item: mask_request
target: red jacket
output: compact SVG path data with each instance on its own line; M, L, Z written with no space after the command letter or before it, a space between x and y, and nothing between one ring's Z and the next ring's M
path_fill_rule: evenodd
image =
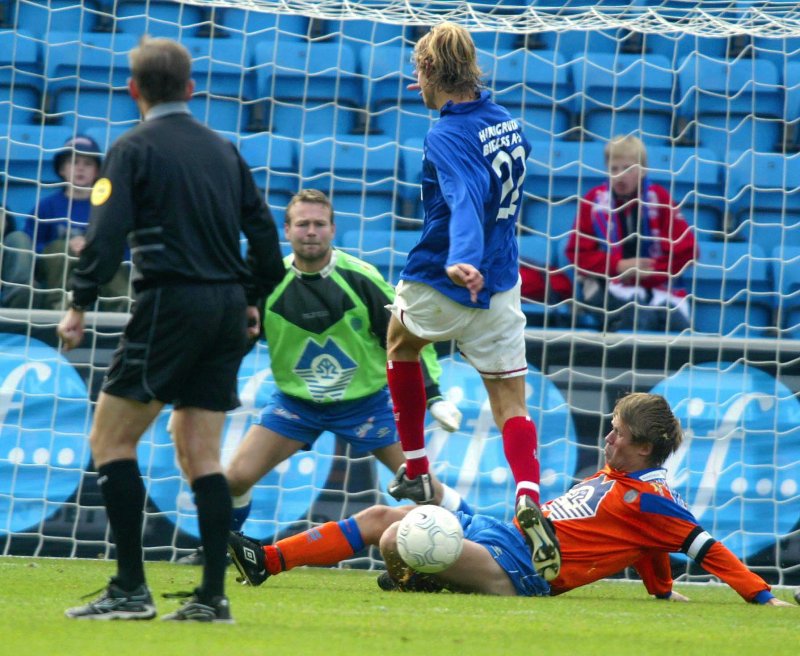
M644 181L642 196L646 199L641 209L643 230L640 239L646 241L646 251L643 256L654 258L654 271L661 272L639 278L637 283L632 279L624 284L637 284L649 288L669 288L672 293L681 293L681 283L674 278L696 257L696 243L693 233L666 189L656 184L650 184ZM621 283L616 273L618 262L623 259L619 213L617 209L611 207L612 197L607 183L591 189L580 202L574 229L568 241L567 255L576 266L578 275L592 275L606 277Z

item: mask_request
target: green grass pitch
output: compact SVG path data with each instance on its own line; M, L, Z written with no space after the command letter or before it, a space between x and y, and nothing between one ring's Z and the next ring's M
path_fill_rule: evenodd
M75 621L63 617L63 609L82 603L80 597L102 586L115 567L108 561L0 557L0 653L10 655L182 656L311 654L323 656L371 654L382 656L508 654L516 656L653 654L678 656L692 654L777 656L797 653L800 607L778 608L747 605L729 588L716 585L680 585L676 588L693 600L686 604L657 601L649 598L641 585L621 582L601 582L555 598L498 598L470 595L385 593L375 583L377 573L358 570L298 569L272 578L257 589L236 584L232 567L228 574L228 592L236 624L204 625L193 623ZM148 579L161 615L175 608L179 602L161 598L162 593L191 589L197 584L200 569L158 562L147 564ZM783 588L775 594L791 601L791 591Z

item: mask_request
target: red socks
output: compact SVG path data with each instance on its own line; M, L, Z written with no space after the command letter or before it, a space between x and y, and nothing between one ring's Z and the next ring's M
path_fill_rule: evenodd
M516 482L516 498L523 494L528 495L538 505L540 501L539 485L540 475L540 466L537 454L537 434L535 425L529 417L517 416L507 420L502 429L503 444L505 456Z
M418 361L387 361L387 379L393 403L398 433L403 451L406 458L406 475L410 480L428 472L429 465L425 447L424 424L426 408L426 395L421 366Z

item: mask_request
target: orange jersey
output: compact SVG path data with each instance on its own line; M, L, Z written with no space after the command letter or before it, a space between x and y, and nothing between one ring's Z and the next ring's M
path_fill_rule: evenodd
M728 549L703 530L681 499L667 486L665 469L650 469L632 473L621 472L606 466L603 470L573 486L567 493L542 506L544 513L553 522L561 548L562 562L560 574L551 584L552 594L559 594L617 573L629 566L635 567L650 594L665 596L672 588L669 552L684 552L706 570L729 585L747 601L765 602L772 597L766 582L752 572Z

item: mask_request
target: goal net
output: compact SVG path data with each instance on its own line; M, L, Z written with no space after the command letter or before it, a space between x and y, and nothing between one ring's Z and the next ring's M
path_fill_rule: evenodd
M466 25L474 36L487 87L520 123L531 145L519 225L520 267L536 281L523 304L528 321L528 404L540 436L544 499L553 498L602 466L602 445L615 399L627 390L652 391L666 395L686 429L686 442L668 463L670 480L706 529L772 583L800 582L800 347L800 129L800 16L794 3L658 0L619 2L456 2L300 0L221 2L23 0L0 3L0 188L6 219L1 245L0 336L0 553L85 556L113 553L87 441L95 397L127 314L90 313L91 325L82 350L59 354L53 328L61 315L43 301L63 289L69 266L45 277L46 263L72 255L69 239L83 230L70 200L61 215L43 217L42 204L66 190L56 159L67 141L81 134L96 142L101 158L117 137L140 119L127 93L127 54L143 33L179 39L191 52L196 91L189 105L195 116L238 145L279 223L288 199L301 188L318 188L331 195L336 213L336 245L369 261L394 283L421 228L420 180L423 137L436 118L409 89L413 43L432 25L446 19ZM609 180L604 151L610 139L630 134L646 145L648 182L664 188L690 227L699 248L681 278L691 304L689 327L678 331L634 329L615 331L585 302L585 274L567 248L582 196ZM324 433L312 450L299 452L259 482L245 532L269 540L390 500L384 492L391 473ZM428 417L427 442L437 473L479 511L509 519L515 491L479 377L445 344L442 389L465 413L461 431L448 435ZM145 529L146 557L175 559L197 545L197 524L191 491L177 468L165 411L141 440L139 459L148 494ZM274 389L267 348L261 343L247 356L240 373L241 408L229 416L225 427L223 459L228 460ZM380 566L374 552L349 560L351 566ZM676 558L676 572L690 579L702 573ZM60 230L61 245L48 251L45 235ZM105 292L108 302L128 300Z

